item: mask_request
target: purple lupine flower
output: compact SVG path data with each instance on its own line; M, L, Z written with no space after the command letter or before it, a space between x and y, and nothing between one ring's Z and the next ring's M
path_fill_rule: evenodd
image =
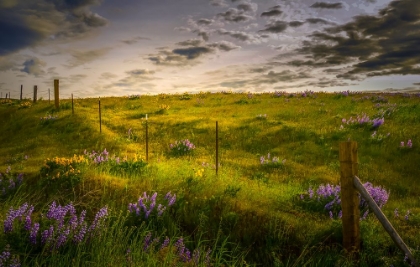
M309 198L312 199L312 198L314 194L314 193L311 187L310 186L308 190L309 196Z
M55 248L59 248L66 242L68 237L70 233L70 227L66 227L66 229L60 233L60 234L57 239L57 242Z
M410 210L407 210L406 215L404 217L407 222L409 220Z
M342 216L342 210L340 210L338 214L338 218L340 218L341 220Z
M363 216L359 219L361 220L365 220L367 217L369 213L369 209L368 209L364 212Z
M80 228L78 233L77 234L73 236L73 242L78 243L80 243L82 241L86 234L87 230L87 225L85 221Z
M175 203L176 199L176 195L175 193L169 201L168 205L169 207L173 205Z
M383 124L384 122L384 118L376 118L372 121L373 125L373 128L377 128Z
M158 216L161 216L165 210L166 208L166 207L160 204L158 206Z
M399 217L398 209L397 207L394 211L394 215L395 217Z
M329 216L332 220L333 219L333 215L332 211L329 211Z
M400 147L404 147L404 142L402 142L404 141L400 142Z
M101 219L106 217L108 215L108 211L106 206L99 210L95 216L94 220L89 228L88 232L91 232L95 230L99 225Z
M170 239L168 238L170 237L166 237L163 243L162 244L161 249L162 249L169 246Z
M41 234L41 244L46 244L51 242L54 237L54 227L52 224L48 230L44 230Z
M36 239L39 229L40 225L39 223L35 223L31 229L30 230L30 241L32 244L36 244Z
M407 146L408 148L412 148L412 142L410 138L407 142Z
M261 156L260 159L260 163L263 164L264 164L265 160L264 156Z
M146 251L150 245L151 243L151 238L152 236L150 232L146 235L144 242L143 250Z

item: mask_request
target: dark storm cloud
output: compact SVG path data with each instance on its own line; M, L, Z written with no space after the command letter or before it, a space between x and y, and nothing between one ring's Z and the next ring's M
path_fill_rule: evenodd
M420 86L420 82L418 83L413 83L413 85L415 85Z
M212 50L207 47L190 47L186 48L174 49L172 52L179 55L186 56L188 60L189 59L194 59L204 54L206 54L212 52Z
M270 23L265 25L265 29L258 31L259 32L279 33L285 31L288 25L288 23L283 21L274 21Z
M216 32L221 35L226 35L239 40L250 43L257 43L261 42L261 39L257 36L255 36L249 33L240 31L228 31L224 29L220 29Z
M350 22L343 25L328 28L321 32L315 32L312 36L312 41L303 42L303 47L297 50L301 53L307 54L314 60L321 61L329 58L331 62L335 61L338 64L352 62L356 63L345 73L339 75L336 77L352 79L361 79L360 75L371 76L377 76L397 74L420 74L420 69L417 64L420 62L420 32L419 28L420 18L420 1L416 0L395 1L390 2L388 6L380 10L377 15L363 15L357 16Z
M204 41L208 41L209 40L210 30L196 29L198 30L194 30L193 33L198 33L196 34L204 40Z
M6 3L0 3L0 55L7 55L18 51L27 47L33 47L50 38L55 39L61 39L67 37L78 38L86 36L94 28L101 27L107 24L107 20L98 14L94 13L89 10L90 6L100 4L100 1L92 0L80 0L76 1L64 0L34 0L32 1L16 1L11 5L6 5Z
M331 3L321 2L317 2L309 7L313 8L330 9L341 9L343 7L342 3Z
M122 42L129 45L134 44L141 40L150 40L150 38L142 37L138 36L140 37L136 37L129 39L120 41Z
M289 26L294 27L298 27L304 24L304 22L298 21L290 21L289 24Z
M37 77L43 76L45 73L44 69L42 68L46 66L46 63L39 59L35 57L34 58L27 60L23 63L23 69L21 69L21 73L22 72L33 75Z
M217 17L221 18L226 21L231 22L245 22L254 19L252 16L246 14L242 11L239 10L235 8L229 8L227 11L220 13L217 14Z
M198 25L209 25L213 23L215 21L210 19L206 19L202 18L204 19L199 19L197 22Z
M226 41L219 41L221 42L216 42L206 45L209 47L216 48L220 50L228 52L229 51L241 48L241 47L234 44L230 42Z
M282 14L283 12L281 10L275 9L274 10L266 11L261 13L261 17L267 16L266 17L278 16Z
M311 24L318 24L331 25L335 23L333 23L328 21L320 18L309 18L305 20L307 21L305 22L307 22Z
M203 44L203 41L198 39L190 39L192 40L181 41L183 42L178 42L177 45L184 46L198 46Z

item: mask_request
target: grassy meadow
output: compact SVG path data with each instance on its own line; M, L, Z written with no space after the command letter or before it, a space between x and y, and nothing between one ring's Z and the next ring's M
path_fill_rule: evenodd
M358 172L363 183L370 182L383 196L383 211L418 260L420 253L420 95L408 94L339 92L329 93L308 91L294 94L281 92L259 94L222 92L218 93L142 95L101 98L102 129L99 133L98 98L74 99L74 115L70 99L61 100L59 110L45 100L0 100L0 266L129 266L409 266L402 253L393 242L374 215L361 208L361 251L358 260L350 260L342 248L342 227L336 194L322 195L319 188L338 188L340 180L339 141L358 141ZM216 121L219 129L219 165L217 176L215 163ZM146 122L148 129L148 161L146 161ZM327 209L326 204L331 202L333 208Z

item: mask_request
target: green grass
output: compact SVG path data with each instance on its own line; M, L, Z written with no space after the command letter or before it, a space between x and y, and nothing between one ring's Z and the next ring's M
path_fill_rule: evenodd
M247 94L200 93L116 98L101 98L102 122L102 133L99 134L98 99L76 99L72 116L71 100L63 100L58 111L46 101L23 105L18 101L0 101L0 172L4 174L7 167L11 166L13 175L24 172L24 182L18 190L4 196L0 204L0 221L4 221L11 205L15 208L27 202L34 206L38 216L55 200L62 205L72 202L78 211L86 210L90 221L98 210L106 204L109 208L109 215L102 235L93 241L76 245L68 244L54 253L30 247L24 232L16 233L22 243L12 242L10 234L0 233L0 250L10 243L11 253L18 256L23 266L195 266L191 263L182 263L173 249L144 252L144 239L149 232L163 240L167 235L173 244L181 235L189 250L201 249L200 266L205 266L205 251L211 250L210 257L212 266L370 266L406 266L403 253L399 251L373 215L361 223L362 247L359 261L355 263L348 259L342 248L341 220L330 220L328 213L309 209L301 205L300 195L321 184L339 184L340 176L338 157L338 143L349 139L358 142L359 176L363 182L371 182L376 186L382 186L390 192L390 197L383 210L400 235L418 258L420 215L419 183L420 141L420 98L416 96L365 93L346 96L339 94L318 93L305 97L299 95ZM116 167L111 164L78 164L79 184L45 182L46 176L41 170L46 160L56 157L69 159L76 155L84 155L84 151L102 151L105 149L122 160L126 157L128 163ZM127 206L145 192L162 196L169 191L177 194L177 201L161 219L155 218L134 221L128 217ZM342 124L342 119L354 118L364 112L372 119L383 115L386 122L375 131L385 137L381 140L372 140L373 129L369 126L358 127ZM184 156L170 151L169 144L188 138L197 148ZM219 176L215 174L215 121L219 123ZM260 157L268 154L285 160L284 164L260 165ZM148 114L149 160L145 165L145 114ZM413 148L400 149L400 142L412 139ZM39 120L47 115L58 116L53 120ZM409 220L403 219L408 209L410 213ZM400 217L393 216L397 207Z

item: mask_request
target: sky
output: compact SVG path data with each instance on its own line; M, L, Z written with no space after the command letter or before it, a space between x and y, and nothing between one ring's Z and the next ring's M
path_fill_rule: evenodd
M24 97L31 98L34 85L38 87L38 97L48 98L48 89L53 90L54 79L59 79L61 97L66 98L73 94L77 97L119 96L210 91L256 92L335 91L396 90L408 92L420 89L420 0L414 0L232 0L6 0L0 0L0 93L2 98L10 92L12 98L18 98L22 84Z

